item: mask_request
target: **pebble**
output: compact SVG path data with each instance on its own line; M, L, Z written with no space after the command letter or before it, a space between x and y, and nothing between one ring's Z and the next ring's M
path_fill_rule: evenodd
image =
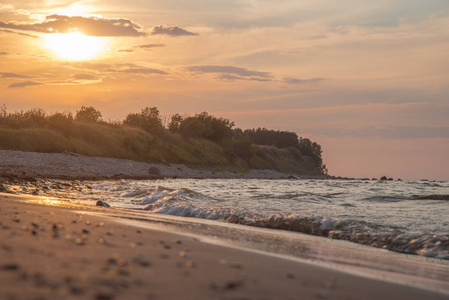
M234 262L230 264L230 266L231 268L242 269L244 268L243 264L236 262Z
M16 271L21 267L17 264L13 263L8 263L1 266L2 271L3 270L8 271Z
M140 255L135 258L134 257L134 262L144 267L149 267L150 265L150 260L148 256L141 254Z
M327 299L329 296L327 293L321 292L317 295L317 298L322 299Z

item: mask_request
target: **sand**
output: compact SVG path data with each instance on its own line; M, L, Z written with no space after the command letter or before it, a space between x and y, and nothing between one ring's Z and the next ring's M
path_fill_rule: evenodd
M414 287L413 282L401 284L359 276L331 268L242 249L204 242L201 237L178 233L168 228L150 229L141 220L142 226L136 226L118 221L114 218L103 216L103 212L110 213L111 209L82 207L62 202L65 207L61 207L25 202L22 196L0 194L0 299L7 299L408 299L448 299L449 291L433 291Z

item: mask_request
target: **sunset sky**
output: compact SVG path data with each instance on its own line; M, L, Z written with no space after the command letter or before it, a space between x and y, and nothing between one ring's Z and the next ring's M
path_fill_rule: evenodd
M157 106L164 116L175 113L188 114L205 111L214 115L231 119L242 129L257 127L293 131L322 145L324 161L332 175L378 178L383 175L395 178L449 180L449 0L380 0L374 1L336 0L128 0L88 1L0 0L0 102L10 111L40 107L48 111L75 111L83 105L93 106L102 111L105 120L122 120L128 112L139 112L142 107Z

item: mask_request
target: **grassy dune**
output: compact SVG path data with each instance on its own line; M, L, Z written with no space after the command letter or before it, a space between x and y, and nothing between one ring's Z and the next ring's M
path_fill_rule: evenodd
M89 156L121 158L152 163L181 163L190 167L220 171L226 170L231 171L246 172L250 169L272 169L286 173L306 175L319 175L322 171L310 159L302 156L300 151L293 147L281 149L271 146L264 146L253 144L244 139L231 136L224 140L216 141L196 136L188 138L179 132L173 132L167 129L163 128L154 133L137 127L128 126L121 123L113 123L80 121L72 118L70 113L57 113L50 116L39 110L35 110L30 112L10 114L4 113L0 120L0 149L50 153L71 152Z

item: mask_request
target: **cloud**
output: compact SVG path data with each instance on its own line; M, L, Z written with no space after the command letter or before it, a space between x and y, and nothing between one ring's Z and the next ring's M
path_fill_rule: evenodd
M201 65L203 66L192 66L186 67L187 70L191 72L206 73L216 73L233 74L241 76L251 76L266 77L270 77L270 73L264 72L255 71L240 67L230 66L205 65Z
M55 14L47 16L43 22L28 24L19 24L12 22L8 23L0 21L0 28L4 28L18 30L31 31L43 33L65 33L76 30L91 36L129 36L134 37L147 35L141 26L128 19L120 18L107 18L93 17L71 16L57 15Z
M87 74L76 74L72 76L72 79L79 80L99 80L99 78L93 75Z
M167 75L168 73L162 70L153 68L146 67L131 63L116 64L112 64L81 62L76 63L68 63L68 65L71 65L77 68L93 70L107 74L110 73L124 73L131 74L150 75L152 74Z
M150 51L151 49L160 47L164 47L167 45L163 44L142 44L144 45L139 45L135 46L132 48L119 50L118 52L134 52L136 48L138 49L142 49Z
M22 82L14 83L8 86L8 88L22 88L26 87L42 85L42 83L30 81L24 81L26 82Z
M24 33L18 32L11 30L5 29L1 29L0 31L3 32L24 36L35 38L39 38L38 36Z
M141 45L135 46L135 48L148 49L150 49L160 47L164 47L167 45L163 44L145 44Z
M235 80L242 80L259 81L263 82L270 81L272 80L268 78L252 77L246 77L231 75L227 74L223 74L219 76L219 79L224 80L234 81Z
M14 73L0 72L0 78L32 78L36 76L32 76L19 74Z
M306 84L310 83L319 82L325 80L324 78L317 78L303 79L299 79L291 77L282 78L284 79L282 80L286 83L294 85Z
M179 36L197 36L200 34L188 31L177 26L172 26L158 25L160 26L155 26L152 28L151 35L160 35Z
M232 66L201 65L203 66L192 66L186 67L187 71L199 73L215 73L220 75L219 78L226 80L244 80L267 81L271 81L271 74L267 72L263 72L251 70L245 68Z
M133 67L135 68L118 69L114 70L114 69L109 70L112 72L116 72L132 74L139 74L144 75L157 74L164 75L168 74L164 71L157 69L142 67Z

